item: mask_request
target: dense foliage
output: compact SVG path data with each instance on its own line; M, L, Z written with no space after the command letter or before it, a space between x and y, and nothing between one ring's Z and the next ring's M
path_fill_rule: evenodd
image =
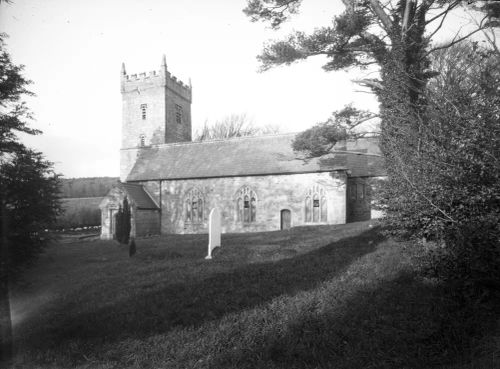
M500 3L492 1L477 1L405 0L401 1L343 0L346 7L343 13L334 17L331 26L319 28L310 34L295 32L283 40L268 43L259 58L263 70L319 55L326 56L325 71L357 68L378 71L378 78L367 78L357 81L377 95L380 105L380 139L388 173L387 189L381 202L388 214L388 224L391 232L406 237L424 237L436 241L440 248L433 248L430 268L438 275L472 291L477 287L499 286L499 190L498 186L499 122L498 48L490 31L500 25L498 20ZM293 147L314 156L325 154L338 140L350 134L350 126L334 121L316 126L300 135ZM298 10L301 0L249 0L245 12L254 21L265 20L276 28ZM467 34L458 29L450 41L439 45L433 44L433 37L447 22L449 13L462 6L470 10L477 27ZM447 64L433 57L478 32L483 32L494 52L485 51L473 46L461 55L450 56Z
M119 243L124 244L128 244L130 239L131 223L131 211L128 200L125 196L125 198L122 205L120 206L118 211L115 216L116 216L115 222L116 226L115 233L116 239Z
M368 130L364 127L360 130L356 130L361 125L378 117L377 115L365 110L360 110L349 105L338 111L335 111L329 119L325 122L317 124L311 128L302 132L297 135L292 144L293 150L304 153L309 157L318 157L329 153L337 142L343 140L377 135L379 133Z
M43 231L55 223L59 208L58 190L59 184L57 175L52 173L52 163L46 161L40 153L26 149L14 153L9 160L4 161L0 166L0 187L2 191L2 198L7 216L5 227L7 242L9 246L8 261L12 270L32 260L40 252L47 243L47 238Z
M105 196L115 183L116 184L120 179L116 177L92 177L90 178L61 178L61 196L64 198L82 198L101 197Z
M21 97L32 94L26 89L29 82L22 75L23 67L13 64L9 55L5 48L4 40L7 35L1 34L0 39L0 105L2 109L0 116L0 190L2 214L2 223L1 232L3 249L2 266L11 271L31 261L43 248L48 243L43 231L55 223L56 217L60 210L59 197L59 176L53 172L52 163L44 159L42 154L26 147L18 138L17 133L34 134L39 134L40 131L30 128L28 124L32 116Z
M102 200L102 197L92 197L90 198L72 198L62 199L61 202L63 213L57 217L56 226L55 224L57 230L66 229L71 229L85 227L101 226L101 212L99 208L99 205Z
M39 134L40 131L30 128L28 124L32 117L22 97L26 95L33 95L26 89L29 82L22 74L23 66L13 64L9 54L6 50L4 40L7 36L0 33L0 232L0 366L9 362L12 350L12 337L9 295L9 282L10 276L32 261L48 242L43 230L53 225L60 210L59 199L59 179L52 169L52 164L44 159L41 153L29 149L19 141L18 133L31 134Z
M405 133L393 138L386 138L386 144L391 154L391 167L392 180L388 183L382 202L387 208L387 220L394 234L420 237L434 241L430 266L434 274L452 281L462 288L475 287L467 291L483 292L492 287L500 291L500 60L494 52L482 49L475 44L465 44L441 52L433 57L433 66L440 71L440 75L429 83L426 93L427 104L420 127L418 146L411 151L403 144Z

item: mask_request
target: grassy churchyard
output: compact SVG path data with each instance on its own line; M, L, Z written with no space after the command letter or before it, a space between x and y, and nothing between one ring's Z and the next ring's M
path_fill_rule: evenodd
M448 297L446 287L419 277L407 246L382 238L377 227L365 222L336 226L300 227L287 231L222 235L223 247L215 251L213 260L205 261L208 235L173 235L137 240L137 255L128 258L128 249L111 241L76 241L54 244L12 289L12 304L17 368L346 368L494 368L499 356L500 338L492 310L463 311Z

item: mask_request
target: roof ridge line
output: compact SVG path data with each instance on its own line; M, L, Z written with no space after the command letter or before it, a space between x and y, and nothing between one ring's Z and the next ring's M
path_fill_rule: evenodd
M233 141L248 140L252 139L269 138L281 136L285 136L289 135L290 136L298 134L296 131L291 133L286 133L274 134L254 136L245 136L225 138L219 139L209 140L197 141L175 142L171 143L155 144L148 147L143 148L153 148L171 146L178 146L189 145L202 144L213 143ZM134 148L127 148L130 149L136 149Z
M246 140L266 138L280 137L296 135L301 132L289 132L287 133L281 133L264 135L252 136L245 136L225 138L220 139L197 141L173 142L171 143L155 144L148 146L139 148L135 147L127 148L121 148L121 150L140 149L142 150L147 149L167 147L185 146L192 145L207 144L211 143L230 142L241 141ZM361 139L371 139L371 137L363 137L361 138L355 138L344 140L339 141L336 143L341 143L344 141L348 142L352 142L357 141Z

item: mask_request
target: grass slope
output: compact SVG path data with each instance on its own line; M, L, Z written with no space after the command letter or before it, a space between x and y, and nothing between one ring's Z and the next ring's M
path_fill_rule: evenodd
M340 226L303 227L281 232L222 235L223 246L212 261L205 261L207 235L167 236L136 241L138 254L130 260L126 249L105 241L56 245L44 257L13 294L14 324L18 367L66 368L363 368L494 367L498 352L495 344L481 345L483 352L474 352L482 333L487 332L494 321L492 311L472 311L461 309L448 297L445 288L417 277L408 254L401 245L382 237L365 222Z

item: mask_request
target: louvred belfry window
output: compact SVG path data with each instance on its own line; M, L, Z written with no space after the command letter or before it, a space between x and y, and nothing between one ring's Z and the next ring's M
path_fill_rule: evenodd
M183 110L181 105L175 104L175 117L176 123L181 124L182 122L182 120Z

